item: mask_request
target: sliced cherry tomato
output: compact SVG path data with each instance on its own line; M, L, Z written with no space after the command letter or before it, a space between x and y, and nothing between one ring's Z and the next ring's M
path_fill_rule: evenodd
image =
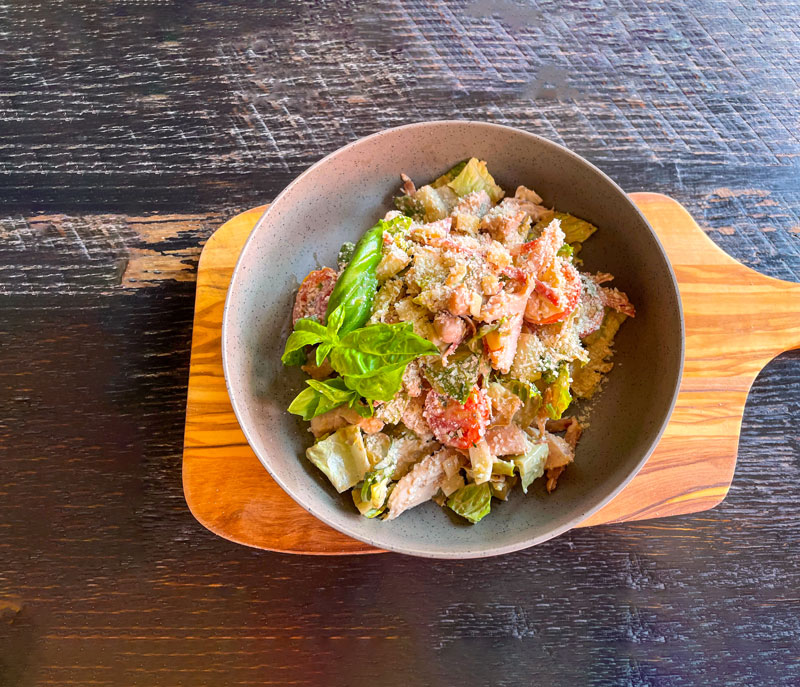
M467 449L476 443L484 436L491 417L491 405L485 392L476 385L463 405L453 398L439 393L432 389L428 392L425 402L424 416L438 441L447 446L460 449Z
M552 266L542 275L544 279L537 279L534 292L526 304L525 319L534 324L542 325L563 321L575 310L579 302L582 287L579 273L570 262L557 257Z
M328 267L313 271L306 276L299 288L292 313L293 325L299 319L312 317L321 323L325 323L328 302L337 280L337 273Z

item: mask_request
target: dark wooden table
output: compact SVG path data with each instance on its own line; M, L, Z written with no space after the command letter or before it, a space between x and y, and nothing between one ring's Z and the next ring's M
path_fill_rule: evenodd
M308 164L355 138L392 125L431 118L473 118L519 126L565 144L615 177L625 189L662 191L680 199L724 250L766 274L796 281L800 278L800 5L790 2L537 2L535 7L504 1L230 2L21 1L0 3L0 344L0 685L585 685L800 685L800 485L800 354L780 356L757 378L746 410L734 487L721 507L700 515L574 531L532 550L492 560L436 563L389 554L355 558L305 558L249 550L217 538L195 522L183 502L180 465L196 261L203 242L227 216L270 199Z

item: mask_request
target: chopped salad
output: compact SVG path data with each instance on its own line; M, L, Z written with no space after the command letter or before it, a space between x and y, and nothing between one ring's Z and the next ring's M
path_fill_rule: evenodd
M355 508L366 518L392 519L430 499L475 524L491 511L492 498L506 500L517 483L524 494L541 477L550 493L572 461L583 428L577 417L565 415L574 398L592 398L611 369L612 343L622 322L636 313L625 293L605 285L613 275L581 271L580 249L597 229L589 222L545 206L537 192L520 185L511 198L495 182L484 162L472 157L419 189L405 174L396 205L355 243L342 245L336 266L311 271L299 287L292 315L294 329L286 342L282 363L301 366L310 378L287 410L309 422L315 440L306 457L325 474L338 492L350 491Z

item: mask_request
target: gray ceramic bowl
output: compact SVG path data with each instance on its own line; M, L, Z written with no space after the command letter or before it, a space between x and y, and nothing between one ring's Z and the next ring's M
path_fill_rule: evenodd
M641 213L618 186L594 166L564 148L535 135L499 125L460 121L442 121L414 124L384 131L350 144L316 163L288 186L259 221L242 251L228 291L222 330L223 360L228 391L237 417L252 448L274 479L305 509L339 531L377 547L420 556L451 558L485 557L529 547L568 530L611 500L640 469L657 443L671 412L680 382L683 354L683 322L676 280L659 241ZM624 325L617 339L615 365L578 448L576 461L563 475L554 494L546 494L540 479L526 497L517 489L507 502L493 502L491 515L473 526L429 502L390 522L364 519L355 511L349 493L338 495L322 474L305 459L304 450L312 442L306 424L284 410L302 386L302 372L284 369L279 359L291 326L290 315L297 284L311 270L323 264L335 266L338 249L345 240L354 241L390 208L403 171L419 184L433 179L455 163L472 155L486 161L497 182L511 194L519 183L535 189L547 204L587 219L600 227L581 253L588 270L613 272L616 286L629 294L638 316Z

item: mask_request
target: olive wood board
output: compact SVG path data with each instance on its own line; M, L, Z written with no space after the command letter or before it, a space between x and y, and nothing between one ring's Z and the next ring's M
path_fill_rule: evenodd
M733 478L741 423L749 388L760 370L777 354L800 346L800 285L769 278L742 265L718 248L677 201L657 193L634 193L630 195L655 230L670 259L679 285L686 327L686 348L682 382L674 411L659 444L639 473L615 499L581 523L579 527L692 513L713 508L725 498ZM278 486L254 454L237 423L226 389L221 359L221 325L226 292L243 243L267 206L240 213L220 227L207 241L199 262L189 378L183 461L183 485L188 507L199 522L217 535L241 544L278 552L327 555L373 553L379 550L336 531L305 511Z

